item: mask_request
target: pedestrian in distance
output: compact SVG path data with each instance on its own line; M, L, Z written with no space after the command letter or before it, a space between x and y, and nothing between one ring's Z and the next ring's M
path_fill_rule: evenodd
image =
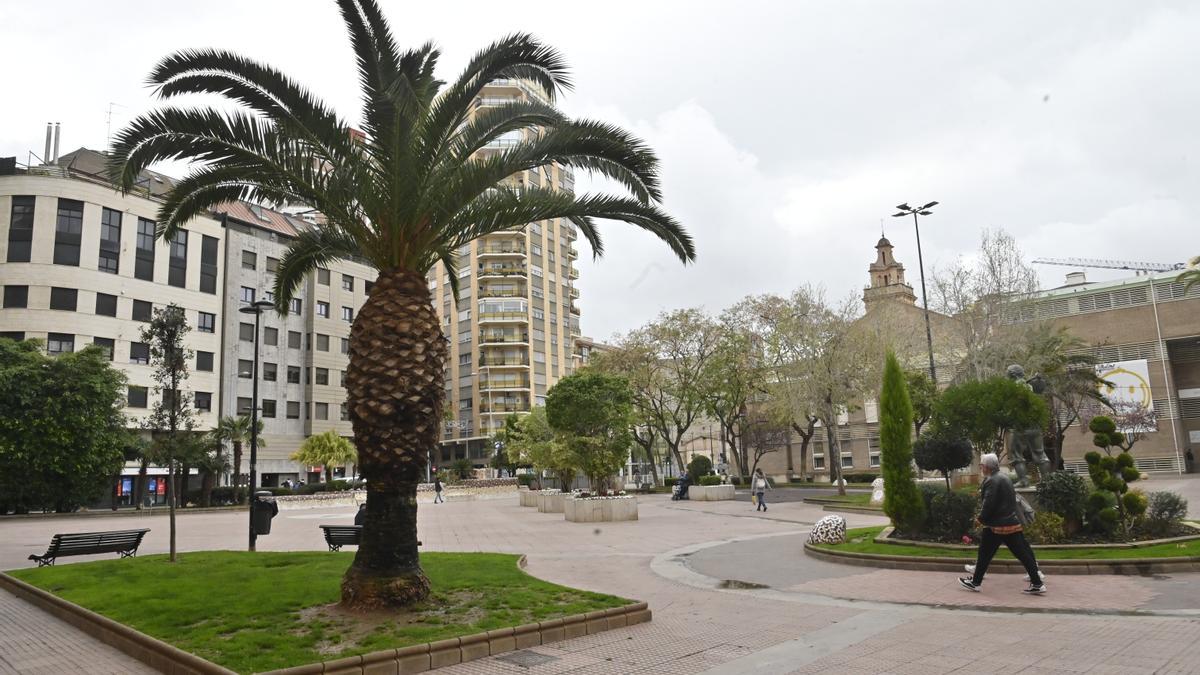
M767 506L765 502L765 491L773 489L768 478L766 478L761 469L756 469L753 480L753 486L752 488L756 503L756 511L767 511Z
M1047 590L1038 567L1034 553L1023 533L1023 529L1017 514L1018 504L1015 488L1007 475L1001 471L997 454L990 453L982 455L980 466L984 478L981 488L981 506L977 520L982 529L977 561L972 576L959 578L961 586L969 590L978 592L991 561L1001 544L1005 545L1022 564L1028 574L1029 586L1023 591L1028 594L1043 594Z
M366 517L366 511L367 507L366 503L361 503L354 519L354 525L359 526L364 525Z
M434 489L435 491L435 498L434 503L440 503L444 502L442 494L443 490L443 486L440 477L435 477Z

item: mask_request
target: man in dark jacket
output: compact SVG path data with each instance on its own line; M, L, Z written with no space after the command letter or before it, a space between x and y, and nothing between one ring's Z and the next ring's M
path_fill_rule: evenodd
M969 590L978 592L991 561L1000 545L1004 544L1023 565L1029 576L1030 586L1023 592L1031 594L1042 594L1047 590L1038 569L1033 550L1024 536L1017 514L1017 502L1015 489L1010 479L1000 470L998 457L990 452L981 457L980 467L985 479L981 486L981 508L977 520L983 528L978 556L973 577L963 577L959 579L961 585Z

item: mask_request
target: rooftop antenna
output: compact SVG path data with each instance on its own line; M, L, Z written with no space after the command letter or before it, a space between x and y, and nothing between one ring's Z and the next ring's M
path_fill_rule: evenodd
M115 102L109 102L108 105L106 115L106 130L107 148L110 153L112 150L112 124L114 109L116 107L127 107Z

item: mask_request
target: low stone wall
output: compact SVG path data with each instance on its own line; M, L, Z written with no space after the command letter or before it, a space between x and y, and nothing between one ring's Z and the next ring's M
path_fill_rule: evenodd
M527 489L523 487L518 491L519 505L522 507L537 507L537 497L540 492Z
M565 493L558 491L548 491L544 490L538 492L536 498L538 512L543 513L563 513Z
M516 478L466 480L453 485L443 484L443 499L448 502L471 501L510 498L517 494L519 485ZM346 490L333 492L320 492L309 495L288 495L275 497L276 502L281 510L356 506L366 501L366 490ZM436 495L433 483L418 484L417 495L417 503L432 503Z
M691 486L688 490L688 496L691 501L716 501L733 500L735 495L735 487L731 484L722 484L724 485L704 486Z
M566 498L563 509L565 520L572 522L607 522L630 521L638 520L638 511L636 497L622 497L608 498Z

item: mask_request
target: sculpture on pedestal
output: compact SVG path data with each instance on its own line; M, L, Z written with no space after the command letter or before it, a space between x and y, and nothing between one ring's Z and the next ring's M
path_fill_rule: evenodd
M1043 432L1040 427L1035 426L1025 429L1008 429L1006 449L1011 467L1017 475L1016 487L1029 487L1029 482L1025 463L1031 461L1036 462L1043 477L1049 474L1051 468L1049 460L1045 453ZM1036 394L1042 394L1045 390L1045 383L1039 374L1026 379L1023 367L1014 363L1007 368L1006 375L1009 379L1019 382L1030 388Z

